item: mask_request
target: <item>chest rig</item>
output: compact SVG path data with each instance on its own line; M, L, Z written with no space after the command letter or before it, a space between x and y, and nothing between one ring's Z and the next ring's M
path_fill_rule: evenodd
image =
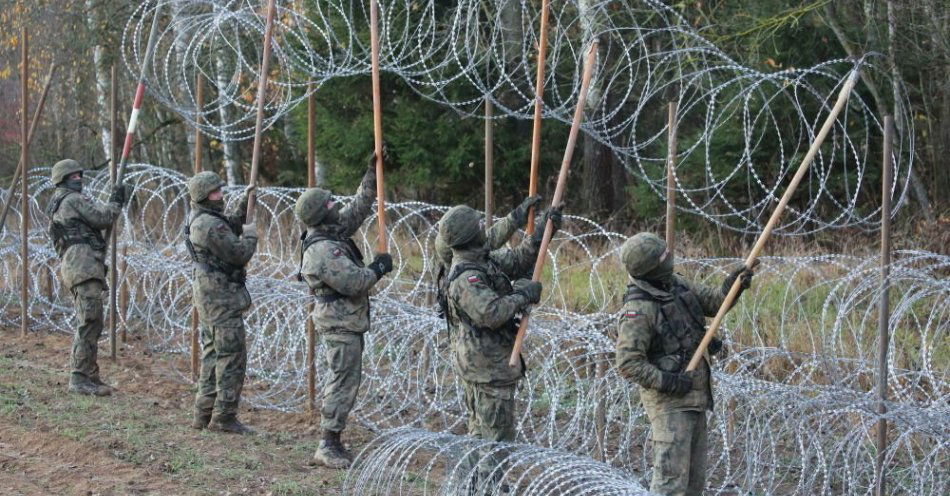
M57 255L61 258L70 247L80 244L85 244L97 251L106 251L106 245L102 233L98 230L94 229L81 219L73 218L62 222L54 220L54 216L59 209L63 201L71 194L80 194L74 191L64 191L58 188L47 206L46 212L50 220L48 231Z
M186 248L190 255L195 267L205 272L217 272L223 274L229 282L244 284L246 281L246 271L244 267L230 264L216 257L208 250L201 246L195 246L190 239L190 230L191 224L201 216L204 215L215 217L225 222L235 236L239 236L241 234L239 226L232 225L228 218L221 213L209 210L201 210L184 226L184 237Z
M298 267L297 280L303 283L302 266L304 255L309 248L318 242L323 241L333 241L342 243L344 247L342 251L344 256L360 268L364 267L363 254L354 241L350 238L343 238L318 231L308 237L306 230L300 236L301 244ZM325 287L318 290L311 291L319 302L326 303L331 303L346 297L326 285Z
M438 289L437 299L440 307L440 316L449 319L449 311L448 290L451 284L463 273L469 271L475 271L485 276L485 282L500 296L508 296L514 291L510 279L489 257L486 263L460 262L454 265L448 275L444 277L444 268L440 270L439 279L437 283ZM478 334L486 330L476 326L464 311L456 307L455 312L457 317L469 331ZM504 326L502 335L511 334L511 340L517 331L519 326L518 318L514 318Z
M647 354L647 360L661 370L674 373L682 372L705 333L705 319L701 305L696 295L686 286L676 280L669 292L671 299L660 299L634 285L629 285L624 297L624 303L632 301L652 301L658 306L659 312L656 333L658 339L653 340Z

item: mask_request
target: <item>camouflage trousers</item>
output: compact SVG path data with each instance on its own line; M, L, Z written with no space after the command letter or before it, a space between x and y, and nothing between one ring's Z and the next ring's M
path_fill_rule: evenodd
M202 358L195 406L196 410L204 414L212 413L217 417L226 419L236 417L246 372L247 355L244 324L241 318L225 320L225 325L211 325L205 322L201 323Z
M655 412L647 410L651 424L653 443L653 474L650 488L651 492L666 496L695 496L702 495L706 480L707 419L705 411L671 411Z
M355 403L362 377L362 354L364 346L363 335L355 333L328 333L322 335L325 348L325 369L328 373L323 386L323 393L321 411L321 429L336 432L341 432L345 427L348 416Z
M469 413L468 422L468 435L474 438L498 442L513 442L516 437L515 427L514 396L516 386L491 386L463 381L465 393L465 402ZM462 467L462 473L473 472L471 494L490 493L496 489L505 469L506 451L495 448L485 448L470 453Z
M72 381L85 379L99 380L99 368L97 363L98 343L104 327L103 293L104 285L101 281L93 279L76 285L71 290L76 311L77 325L72 344L71 355Z

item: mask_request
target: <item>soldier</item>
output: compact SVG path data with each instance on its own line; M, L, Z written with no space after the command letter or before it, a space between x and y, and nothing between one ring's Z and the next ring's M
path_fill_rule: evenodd
M514 368L508 365L518 327L518 316L528 305L540 302L541 284L524 278L528 275L536 258L541 242L542 228L514 249L503 249L490 252L480 213L466 206L456 206L449 210L439 222L439 235L452 250L453 261L445 282L447 287L445 301L441 302L449 323L455 370L461 379L465 392L465 402L469 412L468 433L475 438L497 441L513 441L515 437L514 395L516 386L524 374L524 359ZM488 460L479 466L468 490L472 491L480 483L491 486L488 476L499 463L497 452L481 454ZM561 219L560 209L553 209L544 215L545 223L549 217L558 229ZM466 463L472 467L480 456L472 453Z
M345 427L348 415L355 402L360 384L364 335L370 328L369 290L394 267L389 253L379 253L367 267L364 263L362 254L352 238L371 211L376 189L375 158L373 154L355 197L346 208L338 210L330 192L319 188L310 188L302 194L295 205L295 214L307 228L302 238L300 279L306 282L316 300L312 317L316 332L321 334L326 350L325 358L328 376L325 380L321 410L323 435L314 457L317 462L329 468L348 468L353 457L341 442L341 433Z
M187 184L192 210L188 223L185 227L185 243L194 263L193 300L199 316L202 347L202 357L199 380L196 396L193 428L240 434L255 434L253 430L238 421L237 412L246 372L247 353L243 314L251 306L251 298L245 286L246 272L244 268L256 251L258 237L256 223L244 224L247 206L247 196L252 187L247 188L232 210L225 215L222 186L226 185L215 172L202 172L192 177Z
M705 486L707 425L706 411L713 408L709 354L718 354L724 345L718 338L712 341L698 369L692 372L684 371L705 332L705 318L715 315L736 278L741 277L741 290L749 288L753 272L743 267L730 274L720 289L695 285L673 273L674 260L664 241L651 233L640 233L626 240L621 249L621 259L632 280L625 294L623 311L620 320L616 356L619 373L640 386L641 401L651 423L654 457L653 474L650 491L664 495L701 495Z
M105 241L102 231L110 227L131 195L131 189L115 186L107 204L100 204L81 194L83 186L83 168L76 160L66 159L54 164L51 179L56 188L48 204L46 212L50 220L49 231L55 251L61 260L60 273L63 285L72 293L78 323L71 350L71 373L68 391L85 395L108 396L116 390L101 380L97 360L98 343L103 327L103 292L106 288Z

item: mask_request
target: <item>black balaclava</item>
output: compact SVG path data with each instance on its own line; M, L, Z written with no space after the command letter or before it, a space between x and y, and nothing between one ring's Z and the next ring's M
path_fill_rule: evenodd
M68 178L60 183L62 187L76 192L81 194L83 187L83 183L82 176L81 173L79 179L74 179Z
M665 258L654 268L640 277L660 289L667 290L672 289L673 277L674 255L666 251Z

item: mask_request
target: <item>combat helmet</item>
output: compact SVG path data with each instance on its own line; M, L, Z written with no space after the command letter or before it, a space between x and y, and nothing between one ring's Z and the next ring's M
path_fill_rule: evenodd
M657 268L661 263L663 256L667 249L666 241L651 233L641 232L627 239L621 247L620 254L621 261L628 272L633 278L641 277Z
M480 222L484 216L470 207L463 205L459 205L449 209L439 222L439 235L447 246L453 248L461 246L476 238L482 228Z
M216 172L205 171L197 174L188 181L187 186L190 198L194 203L199 203L207 199L211 192L222 187L226 184Z
M304 225L309 226L319 225L327 216L333 206L328 204L332 199L332 195L329 191L319 188L310 188L303 193L298 199L294 208L294 212L297 217Z
M65 159L58 162L53 166L51 174L51 180L54 185L58 185L67 179L72 174L76 172L83 172L84 168L76 161L72 159Z

